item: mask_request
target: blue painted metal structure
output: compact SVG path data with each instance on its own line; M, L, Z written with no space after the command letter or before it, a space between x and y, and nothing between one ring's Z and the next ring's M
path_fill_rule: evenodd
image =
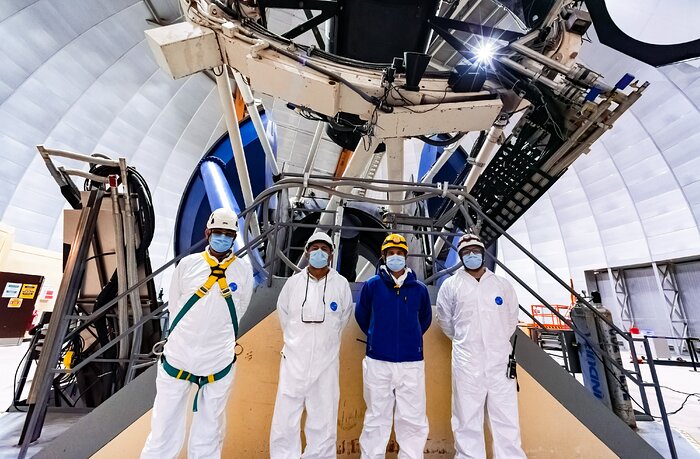
M239 213L244 200L238 180L229 138L227 134L220 138L204 156L198 168L193 173L184 191L176 219L175 232L175 256L185 251L203 237L207 219L213 208L228 207ZM254 195L256 196L272 183L272 175L266 163L264 152L252 122L247 118L240 123L241 136ZM453 184L463 170L468 158L467 154L460 146L433 179L434 183L448 182ZM425 144L421 154L418 177L422 177L431 167L445 148ZM274 123L262 112L261 116L274 151L276 151L276 131ZM451 266L459 262L457 254L453 249L444 261L438 263L438 267ZM437 211L442 202L438 197L428 202L428 212L432 215ZM491 253L496 253L495 243L488 248ZM239 247L242 243L240 235L236 242ZM452 242L457 243L457 238Z
M174 253L178 255L188 249L203 238L207 220L212 210L219 207L230 207L239 213L244 201L237 174L229 137L225 133L204 156L200 166L193 173L183 193L176 219ZM271 171L266 163L263 149L253 125L249 118L245 118L239 125L254 196L256 196L272 183ZM276 152L276 126L265 114L260 113L274 152Z
M458 147L446 163L437 173L431 183L440 183L447 182L454 185L460 174L465 168L468 158L468 154L462 147ZM429 170L443 152L445 148L425 144L421 153L419 165L418 177L423 177ZM455 250L450 250L445 260L437 260L436 266L437 270L452 266L459 262L459 257ZM442 198L433 198L428 201L428 211L429 215L435 215L443 202ZM495 241L486 249L493 255L497 255L497 241ZM490 258L486 258L486 265L492 272L495 268L495 264ZM454 236L452 242L456 247L459 238ZM443 277L436 282L439 286L447 277Z

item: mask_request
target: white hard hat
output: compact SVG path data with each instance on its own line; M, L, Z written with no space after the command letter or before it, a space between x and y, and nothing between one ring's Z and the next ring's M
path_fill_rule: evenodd
M326 243L333 249L335 248L332 239L326 233L322 232L315 232L307 241L305 248L309 249L308 248L312 243L320 241Z
M238 218L236 214L232 209L221 208L214 210L208 220L207 225L207 229L213 230L214 229L221 229L230 230L238 232L239 228L238 223Z
M458 246L458 252L461 252L463 248L470 247L474 247L472 246L479 247L485 250L485 246L479 237L473 234L468 233L463 235L460 239Z

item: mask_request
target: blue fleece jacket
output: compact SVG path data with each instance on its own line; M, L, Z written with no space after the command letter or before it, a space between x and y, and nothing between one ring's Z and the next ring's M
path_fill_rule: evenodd
M430 325L432 318L431 304L427 288L423 283L417 280L414 272L409 272L401 288L396 285L392 276L386 270L380 269L377 274L366 282L361 291L355 310L355 317L361 329L367 336L366 356L378 360L396 362L423 361L423 335Z

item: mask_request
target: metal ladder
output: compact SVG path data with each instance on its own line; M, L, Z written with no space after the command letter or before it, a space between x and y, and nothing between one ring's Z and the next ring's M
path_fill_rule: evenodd
M365 173L363 178L369 179L373 179L375 176L385 152L380 152L378 153L374 153ZM366 194L366 188L362 188L357 191L357 195L364 197Z

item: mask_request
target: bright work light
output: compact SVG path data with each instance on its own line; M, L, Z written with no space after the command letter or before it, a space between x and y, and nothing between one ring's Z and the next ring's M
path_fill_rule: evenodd
M487 42L483 42L478 45L475 52L476 59L479 64L490 64L495 52L495 48L493 43Z

